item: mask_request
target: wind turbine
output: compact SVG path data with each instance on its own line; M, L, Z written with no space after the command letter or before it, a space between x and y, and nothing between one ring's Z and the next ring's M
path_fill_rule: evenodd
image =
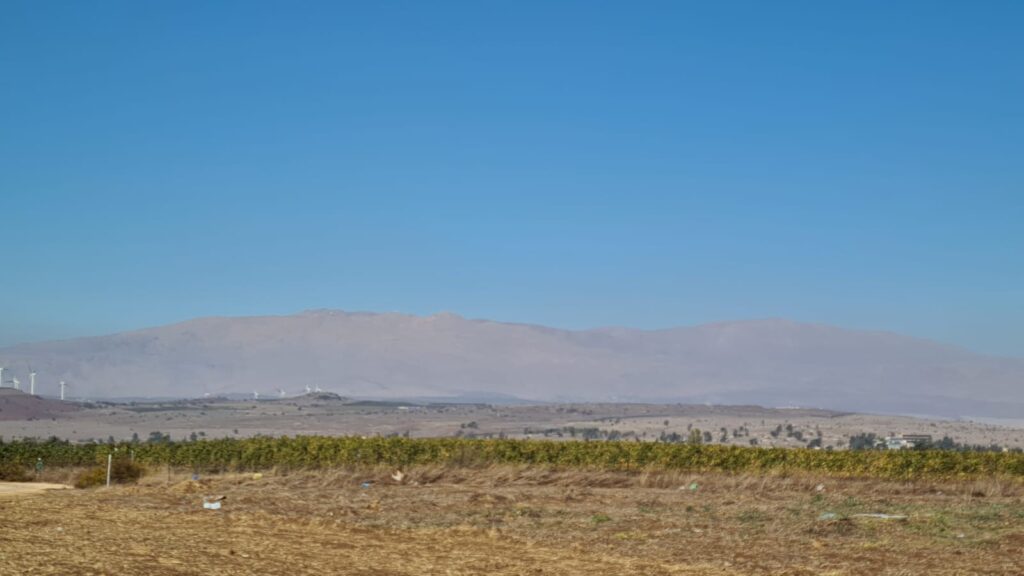
M67 387L66 381L62 380L60 382L60 400L63 401L65 400L65 390Z
M259 395L258 391L253 390L253 396L254 400L258 400L259 399Z
M15 390L19 390L20 392L20 382L18 378L14 376L11 382L12 382L12 386Z
M322 391L322 390L319 385L316 385L315 390L316 393L321 393Z
M279 397L284 398L286 394L284 389L280 388L278 389Z
M0 365L0 388L2 388L4 384L3 374L5 369L4 365Z
M310 394L312 392L312 388L308 385L306 385L305 388L305 392L306 394Z
M35 395L35 386L36 372L30 368L29 376L30 380L30 395Z

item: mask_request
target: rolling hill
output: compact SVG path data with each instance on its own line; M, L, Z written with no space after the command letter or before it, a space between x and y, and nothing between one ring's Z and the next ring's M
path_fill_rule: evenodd
M980 355L959 348L885 332L860 331L774 319L730 322L660 330L609 328L575 331L470 319L447 313L424 317L398 314L351 313L327 310L286 316L201 318L171 325L105 336L18 345L0 349L0 361L24 382L29 364L37 369L41 393L54 395L58 380L68 380L71 397L185 397L258 390L261 395L273 395L278 388L295 395L309 385L349 396L385 398L454 397L473 399L512 397L531 400L648 401L810 406L833 409L952 416L1019 417L1024 411L1024 360Z

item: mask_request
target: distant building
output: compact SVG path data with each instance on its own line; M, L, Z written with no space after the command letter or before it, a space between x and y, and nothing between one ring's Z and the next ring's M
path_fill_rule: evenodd
M884 441L885 447L890 450L911 449L921 445L927 445L932 443L932 436L920 434L905 434L894 436L886 437Z

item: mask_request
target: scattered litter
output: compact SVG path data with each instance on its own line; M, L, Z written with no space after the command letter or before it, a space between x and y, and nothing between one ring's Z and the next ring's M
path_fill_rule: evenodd
M372 486L372 482L368 481L366 481L361 483L361 488L366 489L370 488Z
M200 477L199 474L195 473L193 473L191 479L193 481L198 481Z
M825 521L836 520L839 518L838 514L831 512L825 512L818 516L818 521Z
M823 484L818 484L815 488L816 491L819 492L823 492L825 489L825 485Z
M263 478L263 474L261 473L255 473L252 475L252 479L255 480L259 480Z
M405 480L405 475L399 468L391 474L391 478L395 481L400 484Z
M965 538L965 534L963 533L958 533L956 537L959 539L961 539Z
M203 509L218 510L221 508L223 500L226 500L226 496L219 496L203 497Z
M864 513L860 514L855 514L851 517L860 518L865 518L885 520L907 520L909 516L903 515L895 515L879 513Z
M690 484L688 488L690 491L694 491L698 490L699 486L698 483L694 482Z
M56 529L58 532L62 532L64 530L63 527L58 527Z

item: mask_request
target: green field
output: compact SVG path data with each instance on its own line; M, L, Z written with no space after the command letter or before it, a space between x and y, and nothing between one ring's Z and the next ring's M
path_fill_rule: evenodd
M295 437L202 440L189 442L157 442L102 444L76 444L60 441L35 442L31 441L0 442L0 463L30 467L41 457L47 467L87 466L103 462L111 452L119 458L131 458L143 465L181 467L205 472L250 471L274 468L297 469L320 469L344 466L383 465L406 466L422 464L468 466L501 464L536 465L599 470L671 470L736 473L787 473L808 472L833 476L901 479L1006 476L1024 478L1024 454L1017 452L985 452L934 450L873 451L837 451L618 441L480 440L447 438L427 439L303 436Z

